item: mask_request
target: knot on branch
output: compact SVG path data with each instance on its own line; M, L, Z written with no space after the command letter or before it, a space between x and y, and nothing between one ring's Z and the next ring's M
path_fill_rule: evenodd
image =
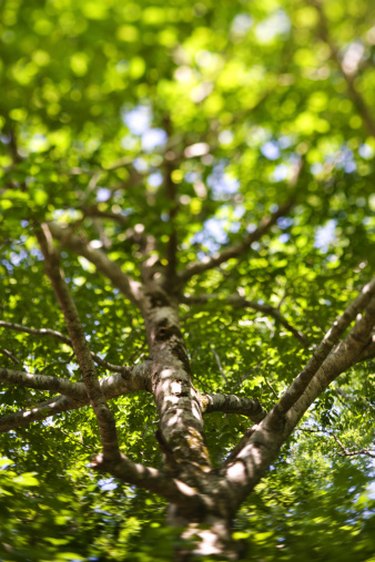
M94 470L100 471L104 471L105 469L105 464L104 455L101 453L98 454L92 457L90 464L89 462L89 467Z

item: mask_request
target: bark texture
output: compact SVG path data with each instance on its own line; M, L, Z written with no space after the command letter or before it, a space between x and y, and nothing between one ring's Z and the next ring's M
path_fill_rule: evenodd
M375 319L375 281L369 283L331 327L305 367L270 411L266 412L258 401L249 397L221 394L204 394L194 387L192 371L179 320L179 306L181 302L201 303L215 301L217 295L183 296L183 283L191 277L248 251L251 242L260 238L293 203L289 201L261 223L256 231L209 261L191 264L185 271L178 271L175 253L177 240L172 232L168 245L169 264L162 267L149 252L151 241L141 245L143 254L141 282L130 278L100 250L92 249L86 238L56 224L37 226L36 231L44 257L46 270L64 318L68 336L51 329L41 329L3 322L2 328L28 333L37 337L51 337L72 347L83 378L77 382L43 373L30 373L20 369L0 369L1 385L18 385L53 393L53 397L24 410L0 418L0 431L8 431L48 417L57 413L90 405L95 412L101 443L101 452L93 457L92 466L126 482L160 494L170 502L168 522L178 528L185 545L176 551L176 561L188 560L195 556L207 556L233 560L240 558L241 544L232 540L232 523L239 506L263 476L304 413L320 393L342 372L373 353L373 334ZM114 365L92 353L82 327L79 312L64 278L56 241L66 248L90 260L101 274L105 275L140 312L144 320L149 356L145 362L132 366ZM153 394L158 414L158 427L156 435L164 460L161 469L134 462L125 455L118 440L115 419L107 402L112 398L135 390ZM204 438L204 415L214 411L246 415L253 423L220 466L213 466ZM280 322L305 346L307 340L275 308L247 301L238 295L217 299L235 306L251 307L269 315ZM103 369L113 373L105 377L100 376ZM169 196L175 201L171 190Z

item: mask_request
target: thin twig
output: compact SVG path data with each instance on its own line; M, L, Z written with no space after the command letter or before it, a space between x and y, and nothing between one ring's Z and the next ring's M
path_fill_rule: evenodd
M179 209L179 203L177 195L177 187L172 178L172 174L173 170L176 165L176 157L173 162L167 159L167 153L164 158L164 177L165 193L168 200L169 209L168 216L169 235L166 249L167 265L167 281L169 286L173 288L176 283L177 257L178 241L178 237L176 221ZM164 119L164 127L170 139L172 137L171 122L167 115Z
M218 294L204 294L202 295L183 295L181 298L181 302L188 304L201 304L213 302L217 305L222 304L232 306L239 308L249 308L266 314L272 317L282 325L290 332L306 347L309 345L308 339L303 333L292 326L280 312L278 309L266 304L248 300L238 294L225 296L222 296Z
M261 239L277 221L277 219L285 215L291 208L294 200L282 206L274 213L263 219L257 229L243 237L241 241L222 249L221 251L206 259L189 264L185 270L179 274L180 281L186 281L196 275L214 268L228 261L233 258L239 258L250 249L251 244Z
M19 324L0 320L0 327L6 328L20 332L24 332L32 335L52 337L72 347L72 343L70 339L59 331L54 330L47 328L37 328L29 327ZM97 354L91 351L91 354L96 363L100 365L106 369L110 371L121 373L126 372L128 368L124 366L114 364L109 362L102 358Z
M12 352L7 349L3 348L0 348L0 353L1 353L10 359L13 363L17 365L21 365L22 363Z
M338 437L331 431L325 430L321 428L318 429L302 427L297 430L299 431L309 433L321 434L329 437L334 439L334 440L339 447L342 452L339 456L346 456L348 457L365 455L370 457L375 458L375 452L371 451L372 450L366 448L354 450L350 450L346 448Z

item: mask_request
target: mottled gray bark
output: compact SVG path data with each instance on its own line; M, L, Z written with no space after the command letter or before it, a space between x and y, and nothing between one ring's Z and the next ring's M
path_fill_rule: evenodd
M126 482L160 494L170 502L169 522L179 528L186 545L176 553L177 560L187 560L192 556L207 556L233 560L238 557L239 545L232 540L232 522L241 503L263 476L303 414L319 394L342 372L367 355L372 348L372 336L375 320L375 282L370 283L334 324L313 354L311 359L270 412L266 413L257 400L233 395L200 393L193 385L193 376L179 321L180 288L183 280L246 252L253 235L203 264L193 264L179 274L174 260L175 242L171 239L168 247L171 264L163 269L145 249L142 270L142 282L132 280L100 250L93 250L86 239L57 225L51 225L51 232L66 247L92 261L100 272L108 277L138 309L144 320L150 358L143 364L131 367L115 366L118 373L101 379L84 334L78 312L59 267L59 260L47 226L37 233L45 258L47 271L65 319L69 343L74 350L82 376L82 382L73 383L67 379L9 369L0 369L0 383L4 385L14 384L59 394L31 408L0 418L0 431L7 431L67 410L89 405L94 409L98 422L102 451L93 458L92 466ZM108 399L137 389L153 394L158 414L158 430L156 434L164 460L162 467L158 469L131 461L122 451L117 439L116 422L107 404ZM243 414L255 422L219 468L213 466L205 443L203 414L212 411ZM290 202L261 224L256 235L261 237L290 206ZM7 328L22 330L35 335L56 337L65 343L65 335L49 330L37 330L14 325ZM354 326L343 339L344 331L355 321ZM111 369L110 363L101 367Z

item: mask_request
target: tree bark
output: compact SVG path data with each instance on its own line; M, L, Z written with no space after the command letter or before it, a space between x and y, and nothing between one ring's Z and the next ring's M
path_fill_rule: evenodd
M213 560L217 559L222 560L239 560L243 551L244 546L242 542L233 540L232 535L232 523L230 519L213 514L207 514L203 517L197 517L197 521L189 521L179 514L178 510L170 509L170 516L168 521L171 526L177 526L183 529L180 535L181 543L175 547L174 558L174 562L188 562L196 558L203 557L209 557Z
M46 401L27 411L11 414L0 421L0 431L12 429L66 410L91 404L97 418L102 450L93 460L92 466L126 482L157 493L171 503L167 522L177 528L181 540L176 547L175 560L179 562L201 557L224 560L240 560L243 545L232 538L232 522L241 504L261 479L302 416L313 401L339 374L357 362L373 344L372 337L375 319L375 281L368 284L359 296L333 325L315 351L311 360L268 414L256 400L232 395L205 395L195 390L190 362L179 323L179 307L182 276L178 277L173 268L165 269L147 258L142 267L142 283L129 278L102 252L91 249L87 240L53 225L51 230L62 243L91 260L102 273L108 277L139 310L144 320L150 358L141 365L130 367L113 366L107 363L108 368L121 373L100 380L80 319L79 313L59 266L59 257L47 227L38 234L46 262L46 268L65 319L69 338L57 332L36 330L13 324L6 327L43 336L52 336L72 345L82 374L82 382L73 383L66 379L0 368L0 382L60 393L56 399ZM116 421L107 404L108 398L139 389L153 394L158 414L158 428L156 436L165 461L159 469L134 462L123 453L117 438ZM245 414L257 424L248 428L243 437L219 468L213 466L205 443L203 413L217 411ZM280 214L281 209L259 227L259 236L269 228ZM197 265L188 270L186 279L208 268ZM228 253L221 253L221 261L239 252L237 246ZM346 330L355 319L355 325L340 342ZM248 240L239 249L245 252Z

